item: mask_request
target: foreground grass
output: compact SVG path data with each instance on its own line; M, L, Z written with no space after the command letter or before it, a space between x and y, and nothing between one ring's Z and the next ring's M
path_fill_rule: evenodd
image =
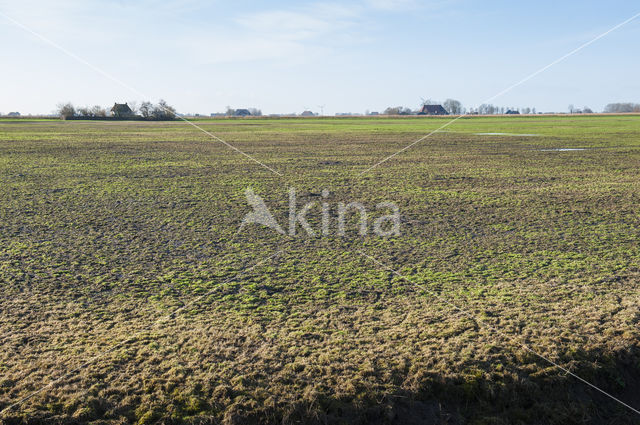
M638 423L638 416L522 348L522 343L636 408L640 406L639 224L640 116L465 118L360 177L359 173L444 123L447 119L409 119L203 120L200 125L283 174L281 178L183 123L18 121L0 121L0 292L0 410L61 376L65 378L2 415L6 423L412 423ZM243 216L250 211L243 193L248 186L264 198L283 227L287 222L289 187L296 187L299 206L327 188L333 217L338 202L360 201L373 213L378 202L393 201L400 207L402 222L400 237L359 236L352 222L345 237L329 237L283 236L255 225L237 232ZM309 213L311 224L319 230L320 214L318 208ZM399 272L404 279L366 258L362 252ZM552 151L556 148L587 148L579 151ZM480 135L476 133L508 133L516 135Z

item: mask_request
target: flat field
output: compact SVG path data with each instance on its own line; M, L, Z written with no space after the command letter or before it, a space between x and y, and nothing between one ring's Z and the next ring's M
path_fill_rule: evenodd
M447 122L444 118L350 118L203 120L194 122L282 175L277 174L186 123L0 120L0 420L7 424L146 424L255 423L640 424L640 403L640 116L469 117L459 120L364 174L360 173ZM285 234L259 224L240 225L250 211L246 189L260 196ZM390 212L375 205L387 201L399 206L399 234L383 237L374 232L373 221ZM295 223L296 235L289 235L290 192L296 192L296 211L314 201L306 216L315 237ZM338 225L339 206L359 201L368 214L366 234L360 235L357 210L348 210L343 236ZM327 231L323 233L321 203L326 203Z

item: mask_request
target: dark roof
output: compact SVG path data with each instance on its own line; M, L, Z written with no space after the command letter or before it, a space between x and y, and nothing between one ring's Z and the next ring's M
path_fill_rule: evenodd
M448 115L448 112L441 106L443 105L423 105L421 109L418 113L420 115Z
M112 112L117 115L120 114L131 114L132 112L131 108L129 107L127 103L123 104L121 104L115 103L113 107L111 108L111 112Z
M515 110L509 110L505 112L507 113L505 114L520 114L520 112Z
M251 112L247 109L237 109L234 111L234 115L239 116L250 116L251 114Z

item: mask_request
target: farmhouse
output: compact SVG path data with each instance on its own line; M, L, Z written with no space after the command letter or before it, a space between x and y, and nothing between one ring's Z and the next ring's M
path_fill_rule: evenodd
M133 112L127 103L123 104L121 104L115 103L113 107L111 109L111 113L113 116L117 118L121 118L130 117L134 115Z
M252 115L250 111L247 109L236 109L233 114L234 116L238 116L243 117L250 116Z
M509 110L504 114L513 115L519 115L520 113L519 111L515 110Z
M444 109L442 105L423 105L421 109L418 113L418 115L448 115L449 113Z

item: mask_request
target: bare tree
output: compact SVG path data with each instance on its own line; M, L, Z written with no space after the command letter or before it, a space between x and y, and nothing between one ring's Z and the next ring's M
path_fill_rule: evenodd
M162 98L154 108L151 115L154 120L170 120L175 119L176 115L175 109L166 103Z
M65 103L67 104L59 104L58 107L57 112L61 119L68 119L73 117L76 115L76 111L74 106L70 103Z
M147 101L143 101L140 106L139 109L140 114L145 118L150 118L152 114L153 110L153 106L151 102Z
M463 109L462 104L460 101L453 99L446 99L443 103L444 110L445 108L449 114L456 115L457 115L461 114Z
M481 115L492 115L498 112L499 110L500 109L491 104L483 104L478 107L477 113Z
M400 113L402 109L402 107L389 107L384 110L384 114L389 115L400 115Z
M91 115L95 117L106 117L107 113L105 109L98 105L96 105L91 108Z

